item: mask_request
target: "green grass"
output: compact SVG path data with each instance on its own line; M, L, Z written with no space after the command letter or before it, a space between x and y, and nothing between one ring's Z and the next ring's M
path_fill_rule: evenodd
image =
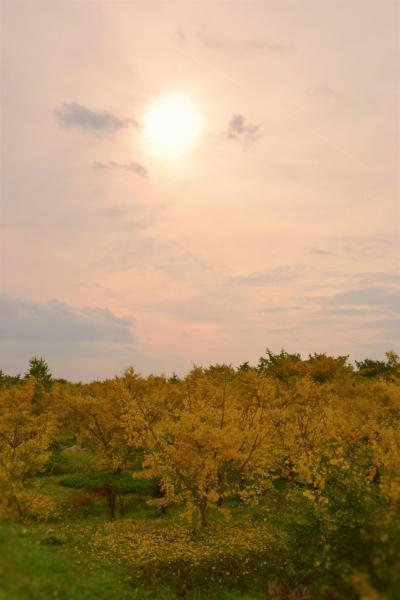
M89 471L93 461L90 455L64 455L57 464L57 468L51 469L37 478L42 493L51 498L64 507L63 511L46 523L32 522L26 526L15 524L0 524L0 600L104 600L108 599L125 600L175 600L180 597L193 600L260 600L266 595L246 594L226 589L204 590L193 590L185 595L178 589L169 587L157 580L150 583L133 579L130 568L109 560L103 561L90 551L90 541L97 528L103 526L108 519L107 506L101 497L89 507L71 508L71 500L75 497L86 493L85 488L100 486L113 481L124 495L126 519L162 525L162 521L174 520L180 511L173 506L163 516L158 508L146 504L146 499L151 498L156 490L155 482L143 479L134 479L129 472L118 476L110 471Z
M68 455L57 451L52 454L43 473L35 478L42 494L52 499L61 510L54 513L46 523L31 521L29 525L7 524L0 525L0 600L115 600L175 600L180 597L189 600L260 600L265 598L265 593L246 593L225 588L184 591L179 581L175 583L134 579L132 567L116 558L95 556L91 548L91 542L97 530L110 520L106 499L94 496L90 505L79 505L79 498L91 497L87 488L96 488L111 482L117 485L123 497L124 517L117 506L117 520L147 524L152 528L162 527L167 523L180 517L180 507L172 506L163 515L158 507L148 505L146 501L158 495L156 481L133 478L130 471L117 475L109 470L97 471L95 457L89 452ZM222 515L215 515L216 520L223 519Z
M266 595L255 593L243 593L226 589L219 589L203 591L197 590L186 596L177 596L177 591L155 582L147 586L131 580L128 572L119 566L107 564L82 551L82 545L76 545L74 534L66 536L56 530L43 525L31 525L25 528L17 525L0 525L0 600L104 600L108 599L125 600L175 600L180 597L196 600L261 600Z
M70 454L58 451L54 451L44 464L43 475L56 475L80 472L87 472L93 470L97 458L90 452L75 453L70 453Z
M94 488L109 483L115 483L123 495L124 517L117 508L117 522L136 523L150 530L160 528L180 518L180 506L169 507L165 515L158 508L147 504L147 500L157 495L156 482L145 479L134 479L129 471L116 476L112 471L95 471L96 463L91 453L69 454L54 452L46 472L35 478L42 493L52 499L61 510L54 513L47 522L31 521L29 525L7 524L0 525L0 600L116 600L175 600L180 597L189 600L265 600L265 591L249 593L224 588L183 590L180 580L176 582L135 578L131 563L118 557L95 555L91 543L93 538L109 520L107 504L103 497L95 498L88 506L76 504L76 500L91 495L86 488ZM223 519L222 515L217 514L213 517L217 520Z
M8 526L1 526L0 531L0 600L45 600L54 598L61 600L85 600L114 598L129 599L144 597L123 579L123 574L114 567L98 563L91 557L82 556L66 545L50 545L42 543L50 536L41 536L39 531Z

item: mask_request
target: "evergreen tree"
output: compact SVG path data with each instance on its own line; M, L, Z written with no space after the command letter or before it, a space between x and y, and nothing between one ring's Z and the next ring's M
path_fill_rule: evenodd
M25 376L25 380L26 379L33 377L36 381L43 389L48 390L51 388L52 382L52 376L49 369L47 362L43 358L34 356L30 359L29 364L29 369Z

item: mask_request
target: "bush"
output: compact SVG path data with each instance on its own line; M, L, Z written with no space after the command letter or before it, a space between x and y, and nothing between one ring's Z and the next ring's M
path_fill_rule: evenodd
M134 479L130 474L126 473L116 474L111 471L101 471L93 473L77 473L66 476L58 483L65 487L77 489L101 487L111 483L116 486L120 494L131 494L138 493L153 494L156 487L156 482L146 479Z

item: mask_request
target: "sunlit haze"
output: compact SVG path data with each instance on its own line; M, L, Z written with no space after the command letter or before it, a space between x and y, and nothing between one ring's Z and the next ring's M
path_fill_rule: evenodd
M144 122L147 138L151 148L154 152L169 157L175 157L183 154L189 151L193 146L202 129L202 120L188 99L182 96L167 96L156 101L151 105L144 118Z
M256 363L266 350L351 356L349 360L384 359L386 350L400 351L399 190L399 3L394 0L331 0L198 2L139 0L131 1L2 1L2 131L0 369L10 373L24 373L31 356L43 356L54 375L76 381L112 377L132 364L140 373L186 374L193 365Z

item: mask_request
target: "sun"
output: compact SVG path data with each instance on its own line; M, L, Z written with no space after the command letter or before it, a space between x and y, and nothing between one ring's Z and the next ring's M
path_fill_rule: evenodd
M203 120L199 114L195 109L189 99L183 96L167 96L158 100L151 105L144 118L144 123L147 140L153 153L172 158L183 155L192 149L197 139L203 128Z

